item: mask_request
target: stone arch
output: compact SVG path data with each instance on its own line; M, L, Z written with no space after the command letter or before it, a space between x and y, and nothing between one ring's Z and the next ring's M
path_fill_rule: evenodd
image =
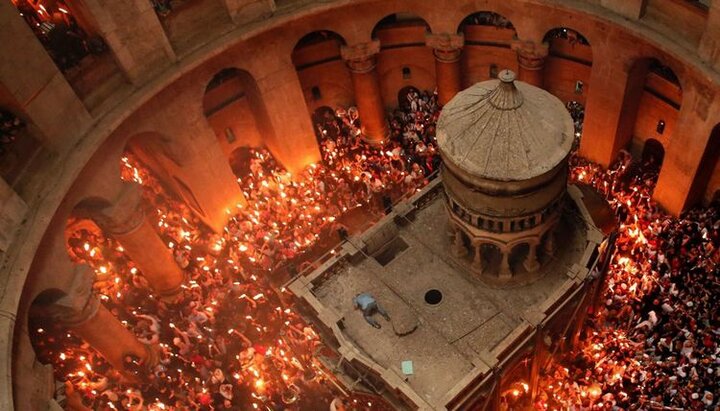
M250 170L249 166L250 162L250 158L253 156L252 147L246 146L241 146L234 149L230 156L229 163L230 161L230 166L236 176L241 177L250 174Z
M398 107L407 107L409 104L407 97L411 92L420 93L420 90L413 86L406 86L404 87L398 91L397 100Z
M641 157L644 164L653 169L660 170L665 154L665 150L663 144L659 141L652 138L645 141Z
M260 146L267 135L270 128L268 116L261 95L254 77L248 71L233 67L228 67L217 71L206 85L203 96L203 113L208 123L215 133L219 144L226 155L230 154L235 147L242 145Z
M349 71L341 57L341 48L347 44L346 40L336 32L327 30L320 30L311 32L302 37L295 45L292 52L291 58L300 82L307 106L311 113L315 109L324 105L329 105L333 107L351 105L354 99L352 82Z

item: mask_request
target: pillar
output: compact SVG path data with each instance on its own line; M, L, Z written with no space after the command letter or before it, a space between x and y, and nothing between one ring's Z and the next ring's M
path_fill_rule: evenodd
M717 137L711 138L714 134L713 129L720 121L720 99L713 90L705 85L691 81L687 81L683 94L683 100L677 123L676 130L680 130L688 138L673 138L666 150L665 156L653 197L667 212L676 216L700 201L707 185L708 177L707 173L711 173L714 165L713 151L717 151Z
M454 237L453 248L453 252L456 257L462 257L467 254L467 250L464 243L462 230L458 227L456 227Z
M548 55L548 44L538 44L531 41L525 41L517 40L512 43L512 48L516 51L519 69L518 78L522 81L540 88L544 88L544 70L546 59Z
M547 231L545 241L543 245L544 252L549 256L553 256L555 252L555 239L554 237L555 235L553 230L552 230L548 232Z
M46 305L38 306L33 306L31 314L48 317L54 321L61 323L99 352L113 367L132 382L138 382L139 378L124 367L124 359L127 354L139 358L140 362L149 369L157 363L158 358L153 348L138 341L134 334L129 330L109 311L104 307L92 292L92 275L88 266L83 274L77 275L71 286L71 290L59 299Z
M472 269L478 273L482 273L483 269L482 252L482 244L478 244L474 245L474 258L472 264Z
M699 46L698 53L701 59L717 70L720 70L720 2L713 1L710 5L710 9L707 17L706 24Z
M280 59L273 53L261 53L257 56L252 56L258 68L252 73L256 81L259 95L256 100L252 93L248 96L254 104L256 118L266 145L277 161L294 175L299 175L308 165L321 161L320 152L315 133L298 76L289 54L284 58Z
M389 126L386 117L376 65L376 57L380 50L379 40L360 44L352 46L342 46L341 54L351 72L356 104L358 109L364 137L370 143L382 144L389 136Z
M528 272L535 272L540 268L540 264L537 257L537 248L538 244L529 244L529 249L528 254L524 263L524 267L526 268Z
M139 185L131 184L126 184L114 204L97 210L89 210L92 217L104 231L119 242L128 256L136 265L156 293L161 297L171 299L179 295L184 278L184 273L175 261L171 252L157 233L143 210Z
M510 250L505 249L501 249L501 260L498 275L499 279L510 279L512 276L512 272L509 263Z
M39 130L41 135L38 139L43 140L44 145L60 152L70 149L74 141L86 131L91 123L91 116L41 44L10 1L0 1L0 45L0 62L0 94L4 98L3 104L7 104L7 100L13 100L19 106L16 114L35 125Z
M441 34L428 34L426 37L426 45L432 48L435 59L436 77L439 105L446 105L462 88L462 81L460 60L464 43L464 38L463 34L453 34L443 33Z
M644 77L641 70L634 70L622 62L611 58L594 60L590 80L592 88L587 97L585 120L583 126L583 135L580 143L579 154L584 157L606 168L612 163L620 149L625 147L632 135L637 108L644 84Z

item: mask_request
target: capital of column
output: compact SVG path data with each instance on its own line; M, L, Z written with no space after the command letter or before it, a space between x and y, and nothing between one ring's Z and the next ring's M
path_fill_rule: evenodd
M358 73L360 74L372 71L376 65L376 56L380 49L380 43L377 39L370 42L362 43L350 46L345 46L341 47L341 57L346 63L349 69L354 73Z
M547 44L538 44L532 41L515 40L511 45L512 49L517 53L518 62L521 68L529 70L539 70L543 68L545 64L545 60L549 52L549 48Z
M76 266L72 284L66 294L54 301L42 302L33 305L32 311L32 315L42 317L47 317L66 326L72 327L83 323L93 317L98 311L100 302L95 296L92 290L93 280L93 274L92 269L85 264Z
M438 33L440 34L427 34L425 38L427 46L432 48L435 58L439 61L446 63L452 63L457 62L460 58L464 44L464 34Z
M112 205L97 209L90 210L92 217L105 232L111 235L117 235L129 233L141 226L145 219L145 213L142 203L142 189L139 185L126 183Z

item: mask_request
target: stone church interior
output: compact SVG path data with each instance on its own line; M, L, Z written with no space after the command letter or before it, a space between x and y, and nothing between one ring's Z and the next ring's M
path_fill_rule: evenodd
M720 0L0 0L0 346L0 410L268 410L332 410L720 410L720 63Z

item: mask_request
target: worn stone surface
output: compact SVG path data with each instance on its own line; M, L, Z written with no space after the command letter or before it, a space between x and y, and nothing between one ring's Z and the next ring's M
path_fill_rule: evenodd
M400 228L398 236L409 246L383 267L372 255L355 264L350 264L312 291L322 304L340 313L343 317L344 332L353 343L381 366L389 369L404 379L401 369L401 361L413 360L416 373L408 379L408 384L431 404L439 404L444 394L474 368L473 361L484 351L493 351L522 321L524 312L531 307L545 301L566 279L565 272L570 268L559 261L578 261L584 247L584 236L576 236L558 253L558 257L543 267L538 279L511 287L488 284L473 276L467 267L453 259L449 253L452 239L448 234L448 223L441 199L436 199L426 208L417 212L413 221ZM413 317L417 323L417 330L407 335L399 337L381 316L375 315L382 327L379 331L366 323L361 313L352 307L352 298L360 292L370 292L390 315L393 326L412 324ZM438 305L427 304L424 297L429 289L439 289L444 296Z

